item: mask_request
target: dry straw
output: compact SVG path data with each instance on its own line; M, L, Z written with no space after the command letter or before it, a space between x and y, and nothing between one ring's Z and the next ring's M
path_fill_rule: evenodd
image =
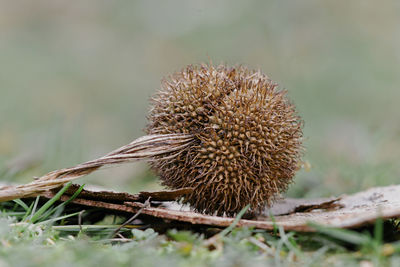
M73 167L52 171L30 183L17 186L8 186L0 188L0 201L7 201L20 198L32 197L39 195L45 191L59 187L70 181L89 174L102 167L108 165L113 165L131 162L141 160L153 160L156 156L159 158L167 158L179 153L193 141L193 137L186 134L167 134L165 135L147 135L139 138L129 144L118 149L100 158L77 165Z

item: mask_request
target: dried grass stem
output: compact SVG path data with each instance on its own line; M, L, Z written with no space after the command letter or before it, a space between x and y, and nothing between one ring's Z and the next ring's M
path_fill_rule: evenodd
M30 183L17 186L8 186L0 188L0 201L7 201L20 198L31 197L39 195L45 191L59 187L68 182L91 173L102 167L142 160L151 160L156 158L167 158L173 152L182 151L194 140L192 135L182 134L158 134L142 136L129 144L115 150L100 158L83 163L70 168L62 169L50 172Z

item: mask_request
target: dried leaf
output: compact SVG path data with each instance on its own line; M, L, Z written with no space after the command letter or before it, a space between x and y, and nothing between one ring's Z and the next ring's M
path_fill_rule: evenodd
M351 195L343 195L338 198L310 199L285 199L278 202L270 209L265 211L264 214L251 219L242 219L238 222L238 226L246 226L269 230L274 229L274 221L277 226L282 226L286 231L291 230L308 232L316 230L310 226L310 222L326 226L345 228L355 228L374 223L377 218L381 217L385 219L400 217L400 184L391 186L371 188L371 189ZM148 196L163 196L152 200L162 201L180 198L184 194L190 192L190 188L179 191L144 192L134 195L130 195L126 193L102 192L91 192L86 189L86 194L92 199L86 199L84 194L75 199L73 203L85 206L102 208L109 211L117 211L129 213L135 213L141 209L141 213L152 217L198 225L205 225L223 227L227 227L233 222L234 218L205 215L188 210L188 207L180 205L176 202L165 202L163 207L145 207L143 203ZM46 192L46 197L52 197L55 192ZM68 196L63 196L62 201L68 200ZM273 221L269 214L275 216ZM93 199L96 193L99 198ZM167 199L166 195L173 196Z

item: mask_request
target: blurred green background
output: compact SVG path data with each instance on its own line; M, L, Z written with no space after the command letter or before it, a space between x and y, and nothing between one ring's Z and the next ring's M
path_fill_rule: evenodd
M286 89L305 121L306 168L299 172L287 195L311 197L353 192L373 186L397 183L400 176L400 122L399 118L400 84L400 5L398 1L275 1L252 0L248 1L147 1L0 1L0 180L6 182L26 182L49 171L96 158L142 135L146 122L149 98L159 87L162 78L188 64L207 62L247 65L251 68L259 68ZM145 163L137 163L98 172L80 181L104 186L111 189L133 192L160 188L158 182Z

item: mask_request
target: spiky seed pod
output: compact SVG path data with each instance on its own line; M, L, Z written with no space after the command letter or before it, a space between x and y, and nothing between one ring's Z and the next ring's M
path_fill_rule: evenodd
M152 167L159 175L163 184L170 188L194 187L194 192L185 197L183 201L190 204L194 209L202 213L233 216L249 203L252 210L258 212L271 203L279 193L286 190L299 166L302 149L302 119L297 115L294 105L286 98L286 91L278 90L276 84L259 71L250 70L242 66L236 67L203 65L199 66L189 66L162 82L162 88L153 99L153 107L150 112L147 134L162 134L181 133L194 135L194 141L192 145L175 154L171 154L169 158L161 158L152 162Z

